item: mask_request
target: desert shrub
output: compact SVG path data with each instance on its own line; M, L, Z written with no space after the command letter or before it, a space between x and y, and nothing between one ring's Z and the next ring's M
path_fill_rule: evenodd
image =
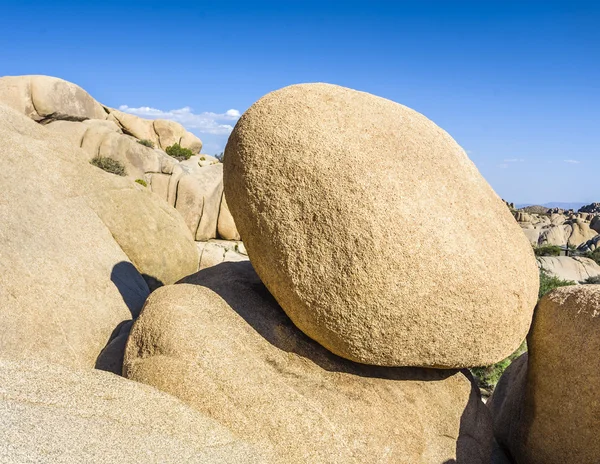
M145 187L147 187L147 184L145 180L141 179L136 179L135 182Z
M489 366L475 367L470 369L470 370L474 377L479 388L481 389L484 396L489 396L492 392L499 380L502 374L515 359L527 351L526 341L523 341L519 348L509 356L503 360L495 364Z
M538 295L539 298L541 298L547 293L556 288L577 284L575 282L563 280L557 277L551 276L543 267L540 271L540 285Z
M594 251L586 253L584 256L593 260L598 264L600 265L600 248L596 248Z
M200 159L201 161L205 161L206 159L206 157L205 156L201 156Z
M186 148L181 147L178 143L176 143L168 147L165 150L168 155L180 161L186 160L190 158L193 154L191 150Z
M224 159L224 152L220 152L222 153L215 154L214 156L218 161L222 163Z
M108 157L97 155L89 162L93 165L107 172L121 176L126 176L126 170L124 165L118 161Z
M555 245L547 245L543 246L537 247L534 248L534 252L536 256L560 256L561 251L562 251L560 247Z
M598 276L589 277L581 283L585 284L600 284L600 275Z
M150 141L152 140L144 139L140 139L142 140L138 140L138 143L147 147L154 148L154 142Z

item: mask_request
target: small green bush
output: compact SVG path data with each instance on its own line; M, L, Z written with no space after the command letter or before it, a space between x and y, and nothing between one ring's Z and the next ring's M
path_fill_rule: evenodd
M201 161L205 161L206 159L206 157L205 156L201 156L200 159Z
M89 162L93 165L107 172L121 176L126 176L126 170L124 165L118 161L111 158L101 156L97 155Z
M564 286L575 285L576 283L572 281L568 281L549 275L546 270L542 268L540 271L540 285L538 294L538 298L542 298L545 294L556 288L562 287Z
M150 141L152 140L144 139L140 139L142 140L138 140L138 144L139 142L140 144L150 148L154 148L154 142Z
M145 187L147 187L147 184L145 180L141 179L136 179L135 182Z
M593 252L589 252L584 255L584 256L593 260L598 264L600 265L600 248L596 248Z
M180 161L186 160L190 158L193 154L191 150L186 148L181 147L177 142L175 144L166 148L166 153L170 156Z
M584 284L600 284L600 276L595 276L587 278L585 281L581 282Z
M560 247L555 245L547 245L545 246L535 247L534 252L536 256L560 256L561 251L562 251Z
M492 393L502 374L514 360L527 351L526 341L523 341L519 348L513 353L503 360L495 364L488 366L470 368L470 370L474 377L479 388L481 389L484 396L488 396Z

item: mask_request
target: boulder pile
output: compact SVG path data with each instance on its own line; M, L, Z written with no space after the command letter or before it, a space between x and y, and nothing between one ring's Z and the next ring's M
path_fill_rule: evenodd
M202 155L178 162L161 151L174 141L199 152L199 141L169 124L143 122L99 104L81 89L63 81L28 76L0 80L0 145L2 195L0 199L0 324L0 462L69 462L336 463L477 464L568 462L567 451L579 462L598 462L599 450L591 442L600 430L595 399L598 344L593 340L600 299L596 286L552 293L538 306L529 340L530 354L509 368L486 408L467 368L499 362L518 348L529 331L539 286L535 253L507 208L451 136L422 115L406 107L372 95L328 84L297 84L265 95L242 116L227 143L224 166ZM119 177L89 165L93 147L124 162L134 175ZM582 355L577 367L564 345ZM142 173L152 189L133 181ZM140 145L142 137L158 148Z

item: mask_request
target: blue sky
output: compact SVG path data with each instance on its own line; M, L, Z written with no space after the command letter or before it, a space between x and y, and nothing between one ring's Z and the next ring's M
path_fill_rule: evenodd
M0 2L0 75L43 74L57 76L79 84L102 103L151 117L164 116L181 121L205 141L205 152L211 154L221 151L238 114L267 92L295 83L320 81L338 84L380 95L418 110L444 128L461 144L489 182L502 197L518 203L540 203L552 201L600 201L598 169L600 153L600 2L594 1L483 1L388 1L281 1L277 2L197 1L101 1Z

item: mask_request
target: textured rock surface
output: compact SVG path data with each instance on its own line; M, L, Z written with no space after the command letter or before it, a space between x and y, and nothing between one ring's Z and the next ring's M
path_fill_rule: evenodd
M102 105L95 101L85 90L74 84L58 78L47 76L33 75L31 76L8 76L0 78L0 103L5 104L37 121L47 122L58 119L66 119L74 121L79 121L87 119L106 119L108 114L104 109Z
M260 463L269 462L250 446L245 444L216 422L200 414L174 398L147 386L126 380L108 373L92 370L78 371L52 365L0 360L0 461L7 464L38 463L173 463L190 462L211 464Z
M577 283L582 282L591 277L595 277L600 275L600 266L594 261L588 258L580 257L572 257L561 256L557 257L538 257L539 266L547 271L551 275L559 278L563 280L573 281Z
M453 139L424 116L402 105L368 94L326 84L307 84L288 87L264 96L243 115L229 139L225 153L225 195L257 273L299 329L335 353L352 360L379 365L415 365L441 367L484 365L499 361L516 349L527 333L538 291L538 273L531 247L508 210Z
M489 404L494 416L494 431L499 442L509 450L519 464L554 464L573 463L590 464L600 462L600 443L597 439L600 429L600 404L598 400L598 389L600 385L600 285L583 285L559 288L546 295L540 302L536 310L531 332L528 338L529 358L522 357L505 372Z
M171 207L154 195L142 188L104 191L90 197L89 200L98 215L110 230L114 238L138 270L145 278L151 289L163 284L170 284L198 270L198 251L190 232L179 214Z
M446 463L490 463L491 425L486 411L470 381L461 372L407 368L385 368L356 364L335 356L300 332L290 321L257 277L249 262L221 264L184 279L185 284L163 287L152 294L132 330L126 349L124 375L134 380L150 384L175 396L230 428L234 433L266 450L273 450L282 462L355 463Z
M38 357L73 366L92 366L118 324L138 314L149 292L147 285L131 260L144 272L167 282L176 280L198 268L198 251L179 216L130 180L106 173L88 163L85 156L66 139L0 104L0 154L4 167L0 173L0 184L3 190L0 202L0 237L2 244L2 265L0 269L0 325L4 330L0 341L0 352L7 357Z
M2 194L0 198L0 240L2 244L2 265L0 271L0 323L1 330L0 351L4 357L32 356L70 365L93 367L99 354L116 326L139 312L148 293L148 287L112 236L109 230L87 202L84 193L113 188L129 188L130 182L97 170L73 153L71 145L61 137L0 104L0 155L3 165L0 175Z

